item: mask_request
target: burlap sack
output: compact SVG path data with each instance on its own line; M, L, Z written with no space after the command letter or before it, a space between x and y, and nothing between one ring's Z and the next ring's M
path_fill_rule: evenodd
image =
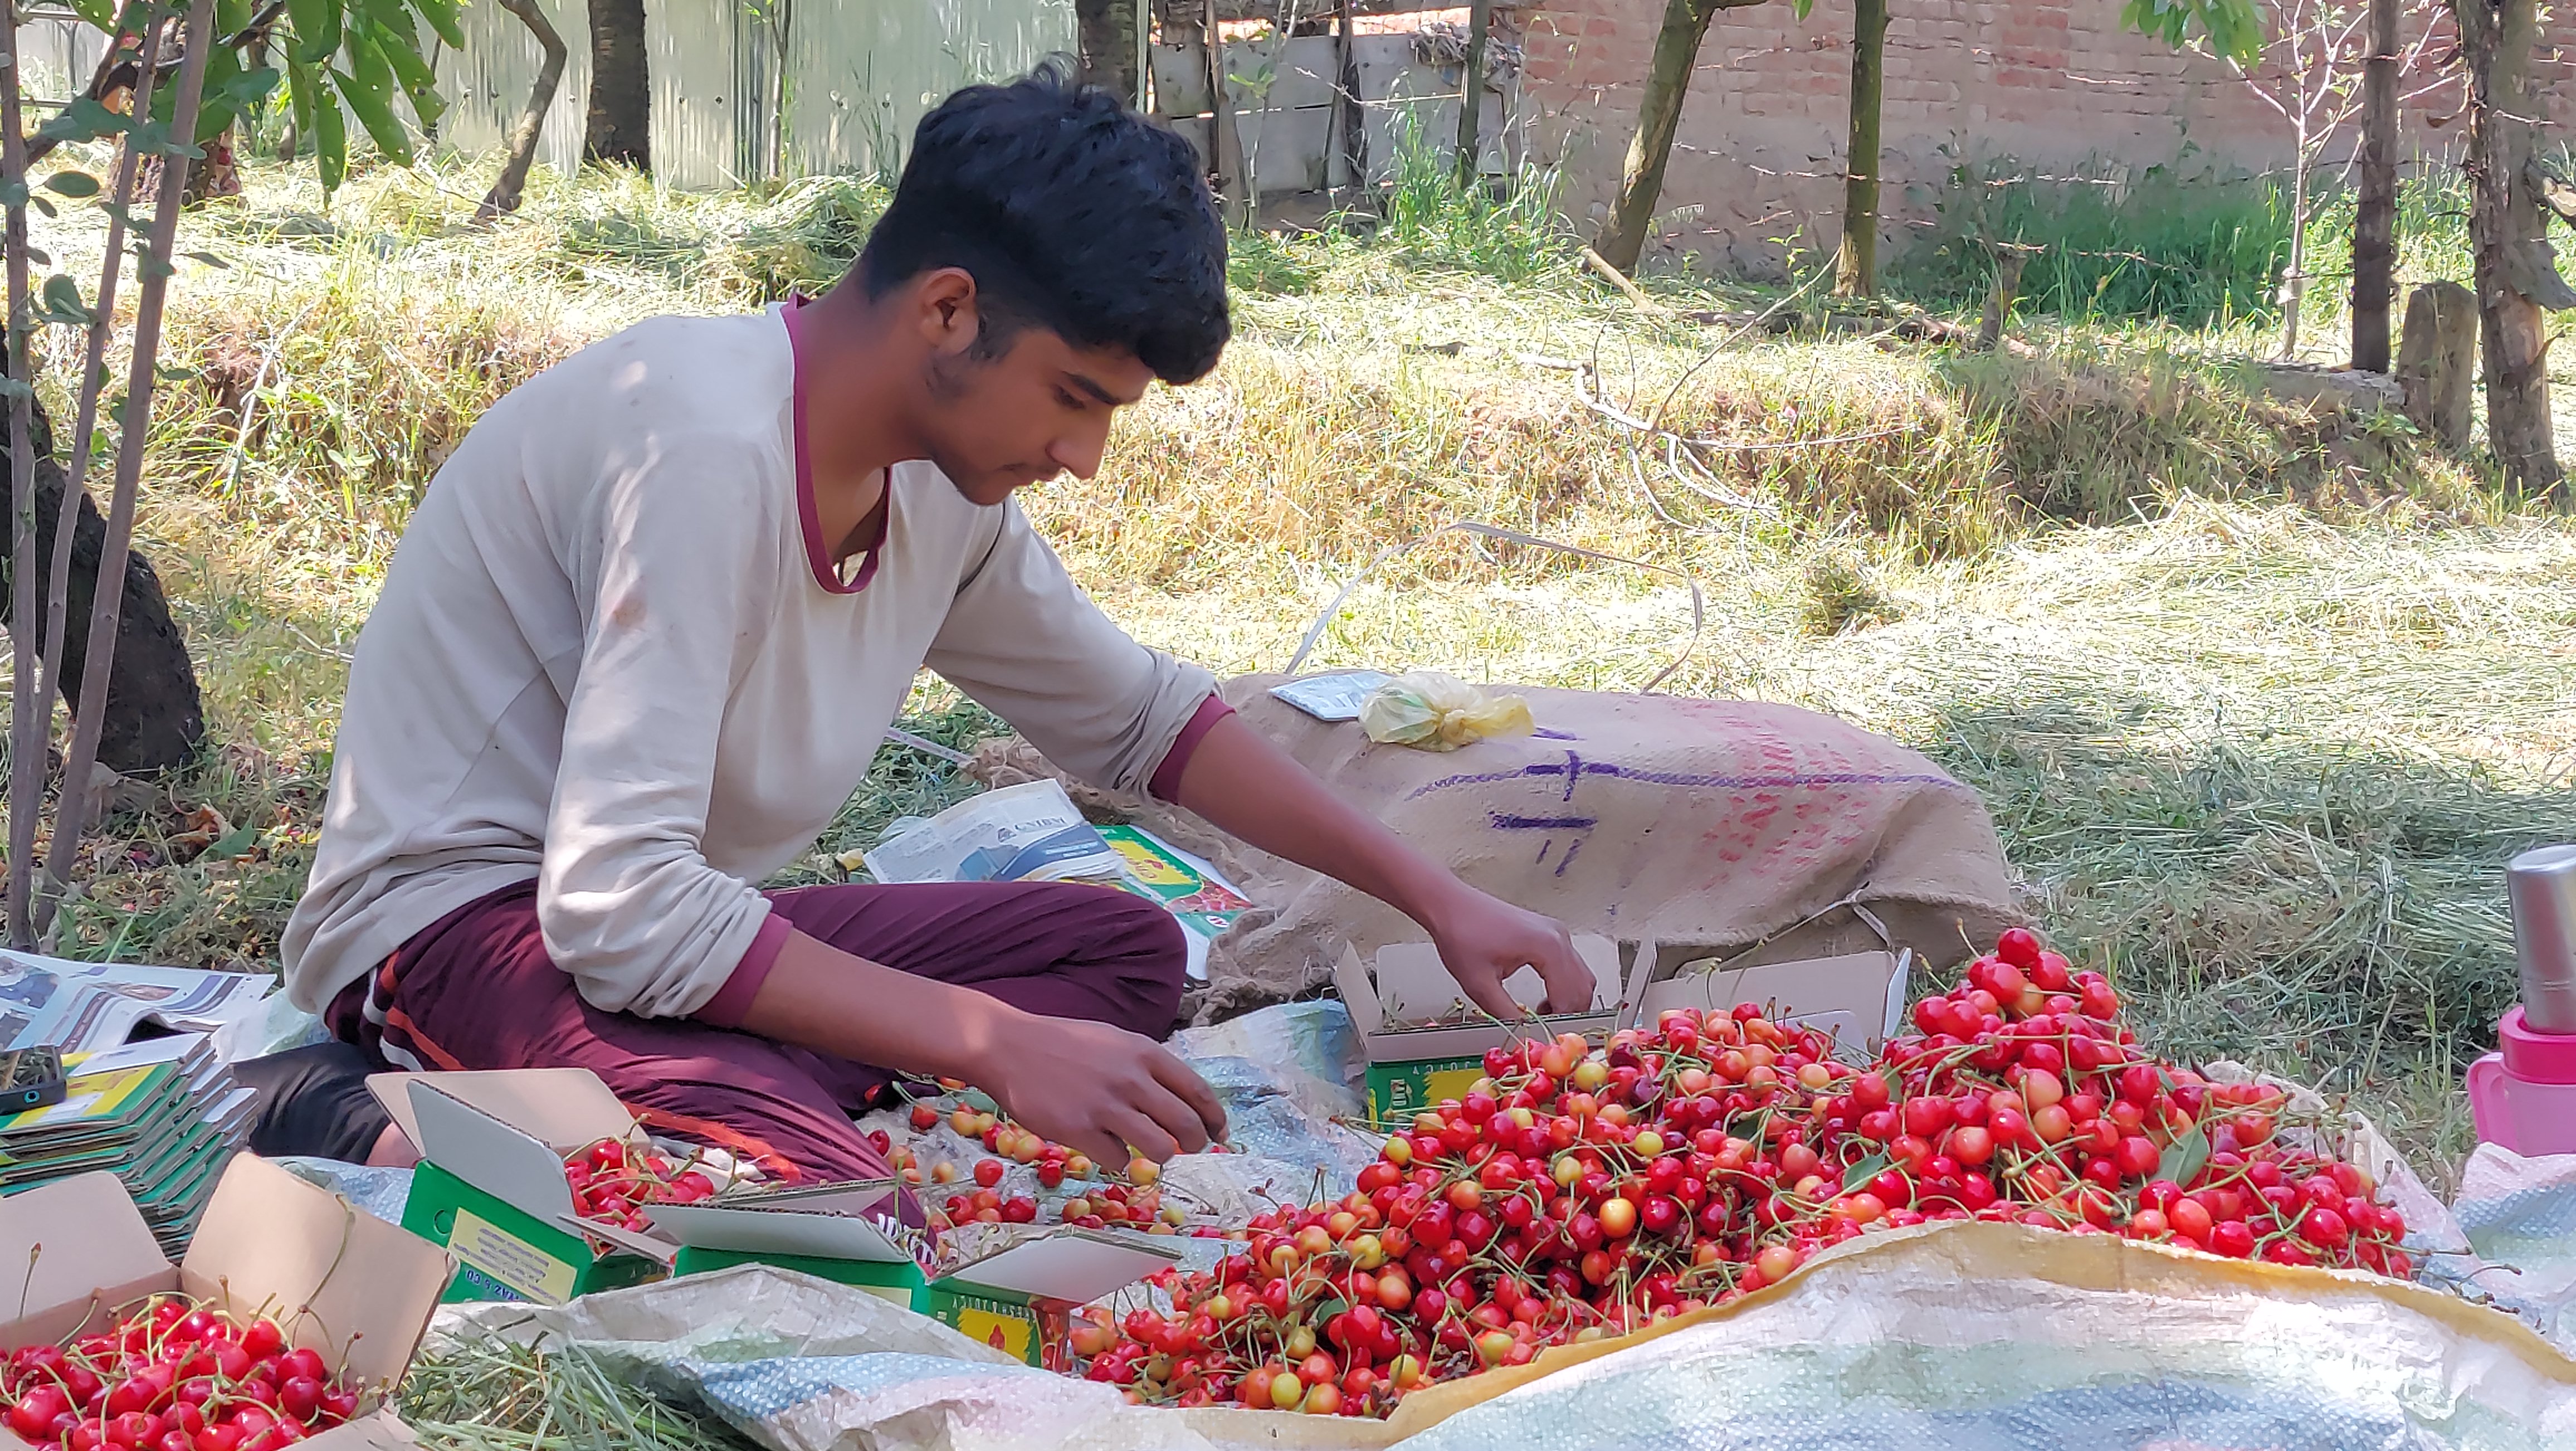
M1911 947L1935 966L1951 964L2019 918L1992 823L1980 798L1918 754L1831 717L1779 704L1511 687L1527 697L1539 727L1533 736L1476 742L1448 754L1370 743L1355 723L1321 723L1267 693L1283 676L1254 674L1225 682L1221 696L1321 779L1488 893L1561 918L1573 931L1707 945L1723 956L1761 947L1747 962L1829 955L1887 944ZM1213 950L1202 1021L1296 995L1324 982L1346 942L1364 951L1423 934L1401 914L1338 882L1233 841L1180 808L1074 787L1078 802L1122 815L1217 863L1258 903ZM1023 742L988 742L970 770L997 787L1056 772Z

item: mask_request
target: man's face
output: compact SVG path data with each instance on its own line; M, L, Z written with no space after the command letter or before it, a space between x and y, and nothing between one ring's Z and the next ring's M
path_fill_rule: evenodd
M1139 400L1155 374L1129 353L1079 348L1044 327L1027 326L1012 333L997 357L977 348L935 351L927 362L928 405L921 426L929 455L967 499L979 505L999 505L1015 490L1067 473L1087 479L1098 470L1115 410Z

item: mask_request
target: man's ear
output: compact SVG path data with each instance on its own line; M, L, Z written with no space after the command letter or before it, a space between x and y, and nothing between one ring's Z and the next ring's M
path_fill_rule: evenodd
M962 268L946 267L927 272L914 281L914 309L923 340L935 355L960 356L973 346L981 327L978 293L974 277Z

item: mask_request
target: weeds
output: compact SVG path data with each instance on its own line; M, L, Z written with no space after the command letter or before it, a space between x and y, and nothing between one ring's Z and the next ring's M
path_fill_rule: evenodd
M1801 574L1806 596L1800 622L1808 635L1830 636L1873 625L1890 623L1903 616L1903 607L1888 594L1877 571L1851 550L1828 547L1811 558Z
M2291 222L2286 194L2267 178L2191 168L2188 158L2169 166L2090 165L2057 177L2029 177L2025 166L2008 158L1959 164L1935 204L1936 220L1927 237L1901 257L1890 278L1895 291L1931 305L1968 309L1980 304L1991 283L1990 241L2041 245L2022 275L2021 292L2027 309L2077 319L2156 318L2194 327L2269 316L2281 269L2288 255Z
M1392 178L1377 200L1383 220L1378 237L1414 267L1476 272L1506 283L1524 283L1552 274L1569 274L1574 270L1572 232L1556 211L1559 176L1552 170L1526 168L1498 196L1482 182L1461 186L1454 159L1443 157L1420 138L1410 115L1399 119Z

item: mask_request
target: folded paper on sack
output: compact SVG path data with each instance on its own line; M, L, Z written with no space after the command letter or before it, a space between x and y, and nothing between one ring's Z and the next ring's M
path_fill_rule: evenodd
M1530 735L1536 726L1525 698L1517 695L1494 695L1445 673L1414 670L1379 685L1360 704L1358 720L1372 741L1446 752L1477 740Z

